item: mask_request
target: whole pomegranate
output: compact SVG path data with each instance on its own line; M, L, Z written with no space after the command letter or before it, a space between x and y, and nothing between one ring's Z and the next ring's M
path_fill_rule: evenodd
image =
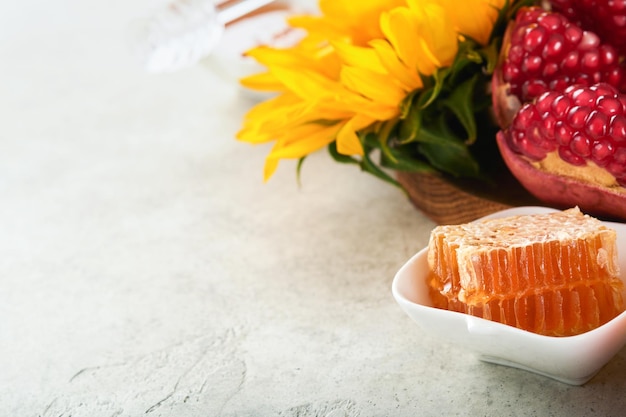
M549 12L538 7L521 8L509 26L504 41L501 60L492 80L494 110L501 130L497 135L497 141L502 157L513 174L528 191L548 204L562 208L576 206L591 214L608 218L626 219L626 95L621 93L625 77L624 68L618 50L611 41L586 28L588 17L582 9L592 2L598 9L615 10L615 3L623 3L624 27L626 32L626 0L566 1L562 0ZM603 25L596 20L607 13L595 15L594 28ZM567 19L578 16L576 20Z

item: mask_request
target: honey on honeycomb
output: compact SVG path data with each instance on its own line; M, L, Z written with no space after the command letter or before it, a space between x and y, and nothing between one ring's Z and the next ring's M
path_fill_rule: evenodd
M556 336L576 335L595 328L609 321L623 311L622 286L617 259L616 232L598 220L574 209L544 214L523 215L458 225L437 226L431 233L428 252L429 273L428 282L433 303L436 307L465 313L506 324L543 335Z

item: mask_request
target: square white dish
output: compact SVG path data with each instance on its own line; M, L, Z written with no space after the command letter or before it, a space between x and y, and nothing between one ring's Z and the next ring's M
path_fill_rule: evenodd
M427 248L424 248L403 265L393 279L392 288L393 296L406 314L423 330L447 342L474 353L482 361L515 367L546 376L571 385L582 385L593 377L626 343L626 312L622 313L611 321L593 330L576 336L562 337L544 336L499 323L460 313L432 307L425 276L428 272L427 255ZM603 223L616 230L619 261L622 281L626 281L626 224L607 222ZM492 214L484 218L505 217L515 215L549 212L555 210L542 207L517 207Z

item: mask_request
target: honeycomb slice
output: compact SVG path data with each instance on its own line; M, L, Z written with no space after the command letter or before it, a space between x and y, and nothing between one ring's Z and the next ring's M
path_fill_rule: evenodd
M428 282L433 302L436 307L457 311L499 322L544 335L557 336L568 336L582 333L602 325L622 312L624 308L617 256L616 232L602 224L599 220L584 214L577 207L568 210L544 214L523 215L458 225L437 226L431 233L428 254L429 273Z

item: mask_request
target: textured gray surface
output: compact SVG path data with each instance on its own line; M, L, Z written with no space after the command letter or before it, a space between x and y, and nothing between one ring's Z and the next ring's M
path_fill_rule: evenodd
M481 363L458 347L445 345L420 332L395 304L390 291L392 277L401 264L426 243L432 223L420 215L399 192L350 167L336 165L323 153L311 157L304 165L301 188L296 184L293 164L285 163L267 185L260 180L266 148L238 143L232 138L248 103L237 96L236 90L199 67L164 76L146 75L132 65L123 36L128 21L150 2L62 2L3 2L0 6L0 38L11 42L0 42L0 315L0 415L32 417L85 416L286 416L593 415L621 415L626 405L626 351L622 351L587 386L572 387L525 372Z

